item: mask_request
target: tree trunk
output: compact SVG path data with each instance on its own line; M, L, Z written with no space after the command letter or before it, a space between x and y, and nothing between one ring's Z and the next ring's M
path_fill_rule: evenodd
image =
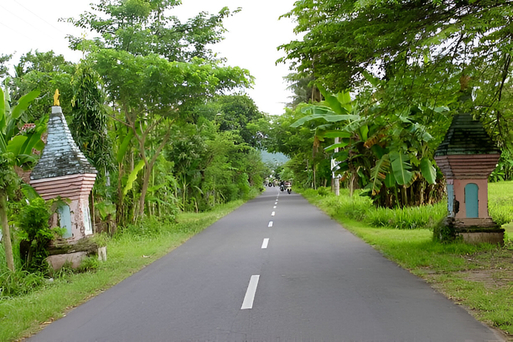
M2 238L4 245L6 257L7 265L8 269L13 272L15 271L13 253L11 240L10 231L8 223L7 208L7 195L4 189L0 189L0 223L2 227L2 232L3 236Z
M123 226L125 222L124 218L125 216L125 212L123 203L124 199L122 184L123 171L124 171L122 163L119 163L118 168L119 172L118 181L118 200L116 204L116 226Z
M152 164L151 166L147 164L146 171L144 175L143 180L139 202L139 212L138 216L142 218L144 216L145 206L145 199L148 187L149 187L150 176L151 176Z

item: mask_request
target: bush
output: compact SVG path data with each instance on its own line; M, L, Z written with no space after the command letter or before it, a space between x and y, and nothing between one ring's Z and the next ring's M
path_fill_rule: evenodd
M325 187L319 187L317 191L318 195L321 196L326 196L330 194L331 192L331 190L329 188Z
M384 208L374 208L373 210L369 210L366 220L371 226L378 227L387 227L401 229L407 229L426 228L433 229L447 214L446 203L442 202L434 205L429 205L417 207L398 208L394 209Z
M30 293L39 288L45 283L45 279L41 273L31 273L27 271L23 270L18 270L14 272L9 271L5 271L0 274L0 298L5 297L11 297L23 295Z
M95 271L100 265L100 261L99 261L97 256L92 256L86 258L82 260L79 266L76 270L77 272L81 273L91 271Z
M43 199L39 197L33 199L25 206L21 210L17 219L17 225L21 230L20 235L21 239L20 246L20 255L24 262L24 268L29 271L46 271L48 266L46 260L48 255L47 248L49 243L54 237L54 233L50 228L48 223L51 215L50 207L52 202L47 202Z

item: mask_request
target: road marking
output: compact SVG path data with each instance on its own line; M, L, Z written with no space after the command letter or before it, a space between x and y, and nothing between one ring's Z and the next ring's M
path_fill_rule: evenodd
M271 214L271 216L275 216L275 212L274 210Z
M276 209L276 205L272 208L275 209Z
M241 307L241 310L248 309L252 309L255 295L259 280L260 275L252 275L250 279L248 287Z
M269 221L268 227L272 227L273 225L273 221Z
M270 238L264 238L261 249L266 249L268 247L269 239Z

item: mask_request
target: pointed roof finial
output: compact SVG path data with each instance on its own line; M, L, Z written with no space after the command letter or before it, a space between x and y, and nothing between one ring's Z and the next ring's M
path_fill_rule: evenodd
M56 89L54 96L54 106L60 106L60 103L59 98L60 94L58 89Z

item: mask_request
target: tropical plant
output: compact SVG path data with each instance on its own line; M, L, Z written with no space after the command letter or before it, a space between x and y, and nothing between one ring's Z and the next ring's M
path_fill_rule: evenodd
M6 256L6 261L9 269L14 272L14 262L12 248L11 236L8 222L7 203L7 197L16 187L18 183L18 178L14 170L14 165L21 165L35 160L36 156L32 152L35 147L42 148L40 139L41 137L41 130L35 130L32 135L18 135L19 131L18 125L20 118L24 111L29 105L39 94L38 90L33 91L21 97L15 107L10 108L8 93L3 91L0 87L0 191L0 223L2 226L2 238L4 245Z

